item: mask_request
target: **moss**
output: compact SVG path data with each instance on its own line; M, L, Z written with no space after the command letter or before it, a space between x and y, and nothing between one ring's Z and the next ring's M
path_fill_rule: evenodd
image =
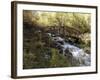
M70 64L69 60L67 60L67 58L61 54L58 53L60 52L56 49L52 48L52 57L50 61L50 66L53 67L66 67L71 66L71 62Z

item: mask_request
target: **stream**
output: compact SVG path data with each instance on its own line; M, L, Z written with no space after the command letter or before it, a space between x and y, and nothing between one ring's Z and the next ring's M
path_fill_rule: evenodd
M51 37L52 41L56 43L56 47L61 49L58 50L62 51L62 55L66 56L67 55L71 56L73 58L72 62L73 61L74 64L76 62L74 61L78 62L79 67L80 66L90 66L91 64L91 55L86 53L85 51L84 53L84 50L78 47L67 42L62 38L58 36L53 35L50 33L46 33Z

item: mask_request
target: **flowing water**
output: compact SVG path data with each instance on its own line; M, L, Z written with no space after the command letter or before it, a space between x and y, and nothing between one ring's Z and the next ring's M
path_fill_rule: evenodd
M84 53L84 50L79 48L79 47L74 46L76 45L72 45L66 42L65 41L63 38L55 36L53 36L52 37L50 33L48 33L49 35L49 37L50 35L53 41L55 41L57 45L58 46L62 47L63 55L66 55L68 54L65 52L66 50L70 52L71 53L67 55L69 55L73 55L71 56L75 59L74 60L78 61L80 67L81 66L90 66L91 62L91 55L86 53L85 51Z

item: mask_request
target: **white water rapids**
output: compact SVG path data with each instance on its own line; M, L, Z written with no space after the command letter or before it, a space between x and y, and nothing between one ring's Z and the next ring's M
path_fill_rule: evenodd
M66 48L71 54L73 58L79 62L79 66L90 66L91 64L91 55L86 53L85 51L84 53L84 50L77 47L66 42L65 41L63 38L55 36L53 36L52 37L50 32L49 34L48 32L49 36L51 36L52 39L52 40L56 42L58 46L59 45L61 48L62 46L63 54L64 55L68 53L65 53ZM64 44L60 44L59 41L63 43Z

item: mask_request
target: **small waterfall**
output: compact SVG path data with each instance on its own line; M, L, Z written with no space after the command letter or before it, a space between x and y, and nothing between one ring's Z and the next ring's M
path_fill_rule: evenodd
M55 36L53 38L50 32L49 35L50 36L51 36L53 41L55 41L57 45L58 46L62 47L63 55L66 55L68 54L65 52L66 50L70 52L71 53L67 55L69 55L73 55L71 56L75 59L74 60L78 61L79 65L82 66L90 66L91 64L91 55L84 52L84 50L77 47L66 42L65 41L63 38Z
M91 62L90 55L84 52L83 49L81 49L73 45L71 45L67 43L63 44L65 45L62 45L64 52L66 49L70 50L68 51L71 52L73 57L78 61L79 61L80 65L81 66L86 65L84 66L89 66Z

